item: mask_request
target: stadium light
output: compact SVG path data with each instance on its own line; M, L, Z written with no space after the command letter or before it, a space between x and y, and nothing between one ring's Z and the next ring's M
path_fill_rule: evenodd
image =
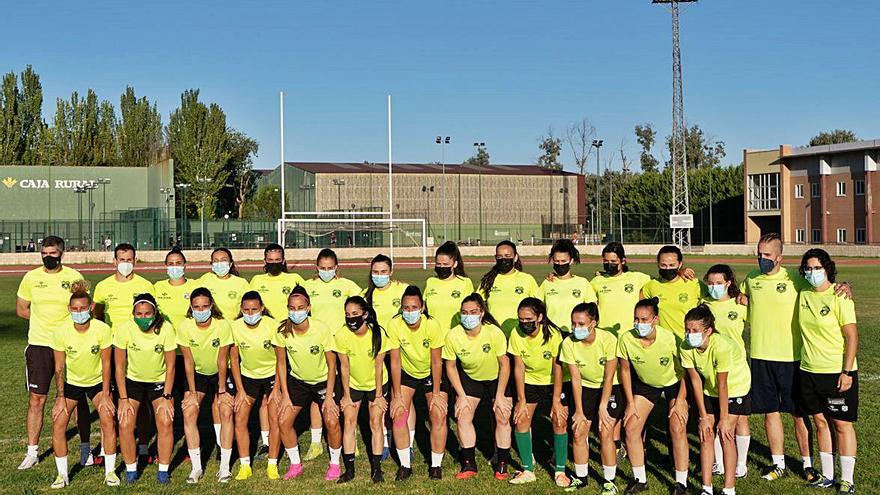
M482 245L483 235L483 219L482 196L482 166L480 162L477 162L478 168L478 196L479 200L478 204L479 214L479 245ZM478 153L480 149L485 148L485 142L474 142L473 145L477 150Z
M599 139L594 139L591 146L596 148L597 175L596 184L596 216L595 221L596 227L595 232L597 239L597 243L600 235L601 223L600 191L601 184L600 173L600 149L603 145L603 140Z

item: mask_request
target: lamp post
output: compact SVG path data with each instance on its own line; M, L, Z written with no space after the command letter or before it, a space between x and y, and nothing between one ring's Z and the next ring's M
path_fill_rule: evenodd
M442 195L443 193L444 219L444 242L448 241L448 215L447 192L447 184L445 176L445 147L451 143L451 136L446 136L442 138L438 135L435 140L436 144L440 145L441 149L441 163L443 182Z
M341 187L346 184L345 179L333 179L332 182L333 185L337 186L337 209L342 212L341 203Z
M186 197L187 189L192 185L188 183L178 183L175 187L182 189L183 193L182 211L183 215L182 229L181 229L184 233L184 237L188 246L188 231L187 206Z
M601 180L600 179L600 149L603 144L603 140L598 140L594 139L591 146L596 148L597 177L596 182L596 210L595 225L596 223L595 233L597 240L601 233L601 218L600 195Z
M79 244L82 249L83 245L83 234L82 219L83 215L82 208L82 201L83 197L82 195L86 193L86 188L82 186L76 186L74 189L74 193L77 194L78 200L78 222Z
M201 234L200 245L200 249L205 249L205 233L204 210L205 205L206 201L206 196L203 185L200 192L201 199L200 210L200 228ZM205 184L213 182L213 179L208 177L201 177L197 176L195 180L201 184Z
M94 212L95 204L93 200L93 191L98 187L96 183L92 183L85 187L88 193L88 210L90 230L90 235L89 246L91 251L95 251L94 240L95 235Z
M97 178L97 184L101 186L102 192L102 221L105 222L107 221L106 216L107 211L106 206L106 191L107 187L111 182L111 178L104 177L106 178Z
M430 206L431 196L434 192L434 186L421 185L421 191L426 194L427 216L429 226L430 224Z
M173 236L173 230L171 227L170 203L170 199L172 199L174 191L172 187L168 187L166 188L160 188L160 192L164 198L166 219L166 223L169 236Z
M479 245L482 245L483 239L483 219L482 196L482 172L483 166L481 162L477 162L478 170L478 199L479 221L479 237L478 241ZM485 147L485 142L474 142L473 145L476 148L478 156L480 150Z

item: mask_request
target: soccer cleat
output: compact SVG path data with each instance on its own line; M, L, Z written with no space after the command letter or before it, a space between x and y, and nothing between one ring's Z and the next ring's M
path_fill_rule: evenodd
M508 480L509 476L507 464L506 462L500 461L494 465L494 478L500 481L504 481Z
M82 449L81 451L80 464L85 467L91 466L95 465L95 460L91 452L87 449Z
M531 471L526 470L524 471L517 472L515 476L509 480L509 484L520 485L535 482L536 478L535 474Z
M841 481L838 490L838 494L855 494L855 488L854 484L846 481Z
M217 474L217 478L219 483L227 483L232 479L232 475L230 471L228 470L220 470Z
M339 479L341 475L341 470L339 464L329 464L323 480L330 481L335 481Z
M611 481L605 481L602 487L601 495L616 495L619 493L616 484Z
M435 480L439 480L442 479L442 469L439 465L435 467L429 467L428 472L429 479Z
M564 488L568 488L572 483L572 478L570 478L563 472L557 472L554 476L554 481L557 487Z
M301 464L290 464L289 468L283 478L284 480L288 480L296 478L303 474L303 468Z
M475 469L471 470L467 470L463 470L458 473L457 472L456 478L462 480L466 480L474 477L478 474L476 470Z
M354 471L344 471L339 477L336 481L337 484L341 484L346 483L351 481L355 478L355 474Z
M38 456L30 455L26 455L22 462L20 464L17 469L20 470L26 470L31 468L40 462Z
M161 484L166 484L170 483L170 473L167 471L158 471L157 474L157 482Z
M712 491L708 491L704 489L701 490L701 495L715 495Z
M624 492L624 495L628 495L646 492L649 490L647 482L644 483L634 480L629 483Z
M105 475L104 481L106 486L115 487L121 484L119 477L114 473L116 472L111 471Z
M833 489L835 485L834 481L829 479L825 477L820 474L818 479L812 482L808 483L808 487L816 489Z
M311 443L308 450L303 458L304 461L310 461L315 459L319 457L323 454L323 444L319 442L320 443Z
M765 469L762 479L769 481L773 481L781 478L786 475L786 470L775 465L769 467Z
M737 465L736 469L735 476L737 479L744 478L746 477L748 473L748 469L746 465Z
M381 468L377 468L379 469L375 469L371 470L371 474L370 477L373 483L380 483L384 482L384 474Z
M241 481L249 479L253 475L252 469L250 465L240 465L238 473L235 478L236 481Z
M266 472L268 480L276 480L280 479L280 477L278 469L277 464L271 464L267 466Z
M586 478L582 479L575 476L571 477L569 485L565 487L564 491L569 492L573 492L586 487L587 486L587 482Z
M803 479L807 481L808 483L812 483L820 479L823 476L815 468L809 467L810 468L805 468L802 474Z
M400 466L397 471L395 478L395 481L404 481L411 477L413 473L412 468L408 467Z
M65 476L58 474L50 487L53 489L61 489L66 487L69 483L69 479Z
M198 470L192 469L189 475L186 479L186 483L191 484L197 484L203 476L203 470Z
M714 463L713 466L712 470L712 474L715 476L719 476L724 475L724 469L723 465L718 463Z
M134 483L138 481L140 477L140 475L138 471L128 471L127 469L126 474L126 482L129 483Z
M687 495L688 491L686 486L680 483L675 483L673 487L669 490L670 495Z

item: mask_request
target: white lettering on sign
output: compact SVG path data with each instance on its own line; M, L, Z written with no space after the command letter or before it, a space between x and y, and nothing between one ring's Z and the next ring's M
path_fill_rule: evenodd
M97 187L97 182L93 180L55 179L51 187L49 180L43 179L24 179L18 180L11 177L6 177L0 182L8 188L12 188L16 186L23 189L75 189L80 187L91 188Z
M32 189L49 189L49 181L42 179L22 179L19 183L21 188Z

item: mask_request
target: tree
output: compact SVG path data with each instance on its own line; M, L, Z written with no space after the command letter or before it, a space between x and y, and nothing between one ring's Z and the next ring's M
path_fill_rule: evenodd
M685 132L685 139L686 165L688 170L701 167L714 167L720 165L722 159L726 156L725 145L723 141L717 141L711 136L707 136L699 126L695 124ZM669 156L673 156L672 149L672 136L666 136L667 148L669 152Z
M161 118L155 103L150 103L146 97L137 98L133 87L128 86L120 98L121 121L118 126L118 140L120 152L120 165L125 166L145 167L151 165L156 154L164 145L163 130Z
M20 75L21 85L19 104L19 117L21 124L21 133L18 162L25 165L35 165L40 162L39 143L45 128L42 118L43 95L39 76L29 64Z
M634 130L638 144L641 146L640 159L641 170L648 173L657 171L659 166L659 161L653 155L651 151L656 139L656 132L650 122L645 124L635 125Z
M586 167L593 150L592 142L595 136L596 129L587 118L583 118L582 120L569 126L566 130L566 136L565 140L571 150L579 174L585 175L586 171Z
M562 148L561 140L553 135L552 126L548 131L547 135L539 139L539 147L544 153L538 158L537 163L539 167L551 170L562 170L563 166L559 159Z
M233 186L220 192L221 210L235 211L238 218L242 217L246 200L255 192L258 173L252 169L253 157L257 155L260 144L254 139L239 131L229 128L227 132L227 143L226 148L229 158L224 168L229 174L228 182Z
M102 101L98 110L96 135L95 136L94 165L103 166L115 166L118 160L117 123L115 110L112 103L107 100Z
M837 144L859 141L859 139L853 130L837 129L828 132L822 132L810 139L809 146L815 146Z
M267 183L260 186L252 196L246 200L243 210L244 218L253 219L276 219L281 217L280 192L278 185L271 183Z
M19 113L19 106L20 98L17 77L13 71L4 75L2 83L2 93L0 93L0 164L16 164L19 154L21 131L21 119Z
M488 152L484 146L478 146L473 156L465 160L463 164L467 166L480 167L487 167L490 163L490 156Z

